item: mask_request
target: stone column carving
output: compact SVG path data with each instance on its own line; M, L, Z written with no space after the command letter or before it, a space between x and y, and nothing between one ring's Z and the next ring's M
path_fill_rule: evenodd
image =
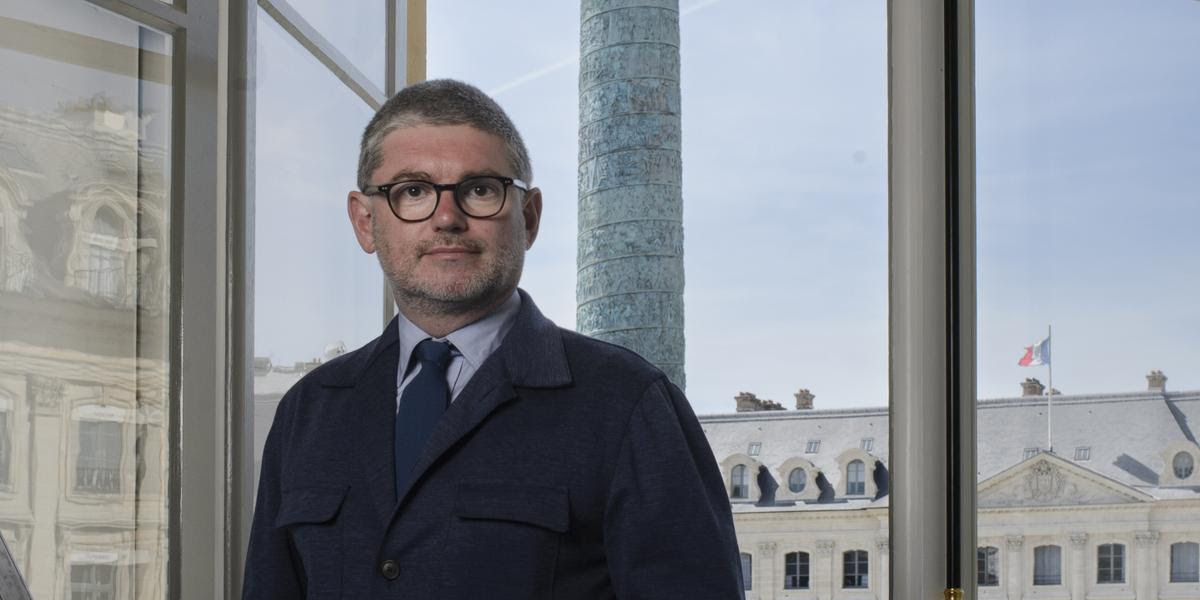
M756 588L757 596L760 600L773 600L775 596L775 590L782 587L782 578L777 578L776 571L776 556L777 546L776 542L770 541L758 543L758 564L757 568L759 576L757 580L761 584Z
M1069 590L1072 600L1084 600L1086 593L1086 570L1087 564L1086 547L1088 537L1086 533L1078 532L1069 534L1069 540L1071 548Z
M1023 548L1024 540L1023 536L1007 536L1005 540L1007 549L1004 569L1005 573L1007 596L1008 600L1020 600L1023 595L1023 586L1024 582L1023 573Z
M1136 598L1158 598L1157 544L1159 537L1159 532L1153 531L1135 532L1134 537L1136 548L1136 556L1134 582L1136 593Z
M577 327L580 332L630 348L663 370L676 385L684 387L683 231L682 226L679 25L678 0L582 0L581 18L579 86L580 90Z
M37 414L53 416L58 416L65 389L65 382L59 379L30 375L27 383L29 394Z
M879 537L875 539L876 557L876 565L874 579L872 586L875 591L876 598L880 600L888 600L889 594L889 561L890 543L888 537Z
M817 559L813 567L813 584L812 588L817 597L822 599L833 598L835 586L835 540L818 540L816 544L817 552Z

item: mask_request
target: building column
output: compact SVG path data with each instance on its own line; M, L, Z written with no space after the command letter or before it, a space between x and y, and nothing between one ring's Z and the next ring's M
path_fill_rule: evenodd
M776 590L781 587L781 579L777 579L776 570L776 554L777 544L773 542L763 542L758 545L759 563L757 581L759 585L755 589L757 597L761 600L774 600L776 596Z
M577 329L582 333L630 348L660 368L677 386L684 388L684 278L682 208L679 30L678 0L582 0L579 77L580 101L579 129Z
M876 567L873 571L872 589L875 590L875 597L880 600L887 600L889 596L889 541L887 537L880 537L875 540L876 554Z
M1008 600L1020 600L1023 596L1023 547L1024 537L1018 536L1006 536L1006 554L1004 564L1005 580Z
M1158 591L1157 568L1157 544L1159 537L1158 532L1152 531L1135 533L1136 556L1135 595L1138 600L1145 599L1156 600Z
M816 544L817 550L817 559L813 567L812 589L818 599L833 598L835 567L834 558L835 540L818 540Z
M1087 534L1080 532L1069 534L1069 539L1071 548L1069 590L1072 600L1084 600L1086 596L1086 571L1087 559L1086 554Z
M58 530L58 511L68 483L63 477L67 470L59 466L66 462L61 454L63 436L69 435L68 410L63 406L66 386L62 380L33 376L28 379L30 399L34 412L30 463L46 465L41 468L30 469L31 477L29 483L33 521L27 562L28 570L24 573L33 598L52 598L62 591L61 584L69 574L69 565L62 560L65 553Z

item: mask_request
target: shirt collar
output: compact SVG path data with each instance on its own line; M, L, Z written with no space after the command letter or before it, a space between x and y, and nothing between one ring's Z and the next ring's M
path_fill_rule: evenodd
M449 341L456 350L455 354L461 356L473 370L477 370L488 357L499 347L505 336L512 327L521 305L520 295L514 290L513 294L497 309L483 318L448 334L443 338L434 338L407 319L402 312L398 311L397 322L400 349L398 378L402 379L406 373L412 353L418 343L426 339L433 339L437 341Z

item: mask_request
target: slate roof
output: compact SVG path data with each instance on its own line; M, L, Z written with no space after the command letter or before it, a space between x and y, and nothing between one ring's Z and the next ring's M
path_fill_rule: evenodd
M1195 434L1200 431L1200 391L1180 392L1140 392L1115 394L1055 395L1051 414L1054 453L1068 461L1161 499L1199 497L1200 487L1159 487L1159 474L1167 470L1165 451L1176 444L1195 444ZM842 489L839 456L848 449L859 448L863 438L874 438L874 448L869 453L887 465L889 424L886 408L859 409L762 411L699 416L701 424L719 464L732 454L747 454L750 442L762 443L758 459L777 478L776 469L791 457L804 457L821 469L836 491ZM978 481L985 480L1025 460L1027 447L1044 451L1047 444L1046 398L1042 396L980 400L978 407ZM830 509L886 506L886 497L879 500L854 499L829 505ZM805 454L807 440L822 440L818 454ZM1077 447L1089 447L1090 459L1074 461ZM765 506L735 505L735 510L768 510Z

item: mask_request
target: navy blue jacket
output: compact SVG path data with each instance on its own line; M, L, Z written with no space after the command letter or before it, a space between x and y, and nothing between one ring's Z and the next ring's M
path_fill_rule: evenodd
M562 329L543 317L523 291L522 307L510 332L446 411L414 469L413 481L397 500L394 487L393 446L398 340L394 322L377 340L316 368L283 397L266 443L245 573L244 598L574 599L578 598L731 599L742 597L740 563L729 504L714 457L688 402L660 371L630 351Z

